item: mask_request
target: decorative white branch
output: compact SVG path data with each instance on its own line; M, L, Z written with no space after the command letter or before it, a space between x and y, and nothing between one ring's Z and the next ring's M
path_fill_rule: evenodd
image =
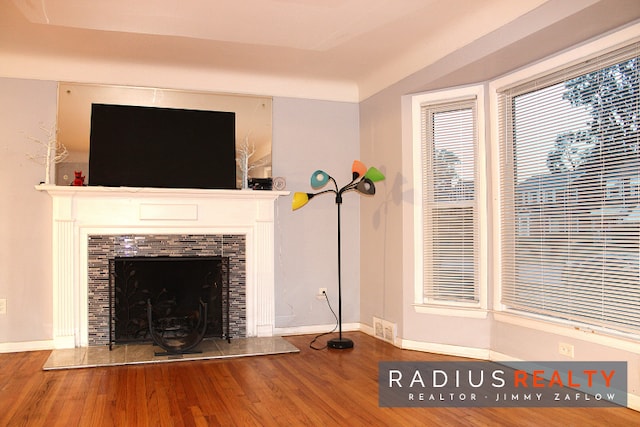
M248 182L249 172L253 169L262 166L266 163L263 161L256 162L254 163L250 163L250 159L256 153L255 144L249 142L249 136L247 135L244 139L242 144L237 148L238 158L237 156L236 161L242 173L242 188L244 189L248 188Z
M39 127L45 134L47 138L45 142L33 136L27 136L28 139L37 144L37 152L34 154L28 153L27 158L45 166L45 177L44 184L50 184L50 177L51 165L59 163L68 157L68 152L65 146L57 140L57 129L54 123L48 127L41 123Z

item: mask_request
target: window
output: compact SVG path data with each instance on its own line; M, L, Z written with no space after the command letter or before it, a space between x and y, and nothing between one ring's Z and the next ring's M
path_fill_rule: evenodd
M417 304L461 308L484 308L484 289L481 285L481 278L479 202L482 190L479 186L479 172L480 134L478 104L482 105L482 88L475 87L434 94L419 96L414 99L414 109L419 116L419 136L415 139L420 151L414 150L420 161L419 167L422 172L416 185L416 216L419 220L416 225L422 232L417 234L416 251L421 258L418 263L423 265L417 277Z
M500 153L501 239L501 303L505 309L534 314L614 332L640 334L640 45L635 44L524 83L498 90L498 118Z

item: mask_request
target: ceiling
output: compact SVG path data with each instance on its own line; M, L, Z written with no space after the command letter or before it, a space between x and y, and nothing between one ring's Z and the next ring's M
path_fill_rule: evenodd
M618 25L622 13L630 20L640 16L640 1L631 0L275 0L11 0L0 2L0 51L10 52L15 60L31 55L108 60L148 65L188 67L206 72L212 70L256 76L273 76L305 82L321 82L355 86L360 100L515 22L525 25L530 22L529 16L554 22L578 13L597 3L618 3L631 10L613 11ZM607 29L608 16L592 16L593 24ZM530 33L541 30L539 24L531 26Z

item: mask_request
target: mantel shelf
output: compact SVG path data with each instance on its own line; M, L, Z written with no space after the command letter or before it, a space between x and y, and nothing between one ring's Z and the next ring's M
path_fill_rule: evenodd
M290 191L250 190L196 189L169 188L131 187L73 186L60 186L49 184L40 184L35 186L36 190L46 192L53 196L106 197L129 197L133 196L142 197L162 197L185 198L199 198L203 197L212 198L257 199L275 199L281 196L289 195Z

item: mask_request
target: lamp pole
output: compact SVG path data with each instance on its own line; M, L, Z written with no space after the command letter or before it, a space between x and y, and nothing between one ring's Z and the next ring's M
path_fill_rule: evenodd
M338 253L338 313L339 337L332 339L327 342L327 347L335 349L346 349L353 348L354 344L352 340L347 338L342 338L342 309L341 286L341 214L342 194L342 190L340 191L336 191L336 199L338 220L337 231Z
M331 180L335 188L313 193L308 193L296 192L293 197L292 204L292 210L296 210L307 204L310 199L318 195L332 192L336 194L335 202L337 206L337 218L338 222L337 227L338 257L338 315L339 337L328 341L326 347L336 349L345 349L354 348L353 340L342 337L342 307L341 284L341 215L342 193L349 191L357 191L362 194L369 195L375 195L375 187L374 182L384 180L385 176L379 170L374 167L367 169L365 165L358 160L354 160L352 167L352 182L339 189L337 183L333 177L321 170L316 170L311 177L311 186L315 189L322 188Z

